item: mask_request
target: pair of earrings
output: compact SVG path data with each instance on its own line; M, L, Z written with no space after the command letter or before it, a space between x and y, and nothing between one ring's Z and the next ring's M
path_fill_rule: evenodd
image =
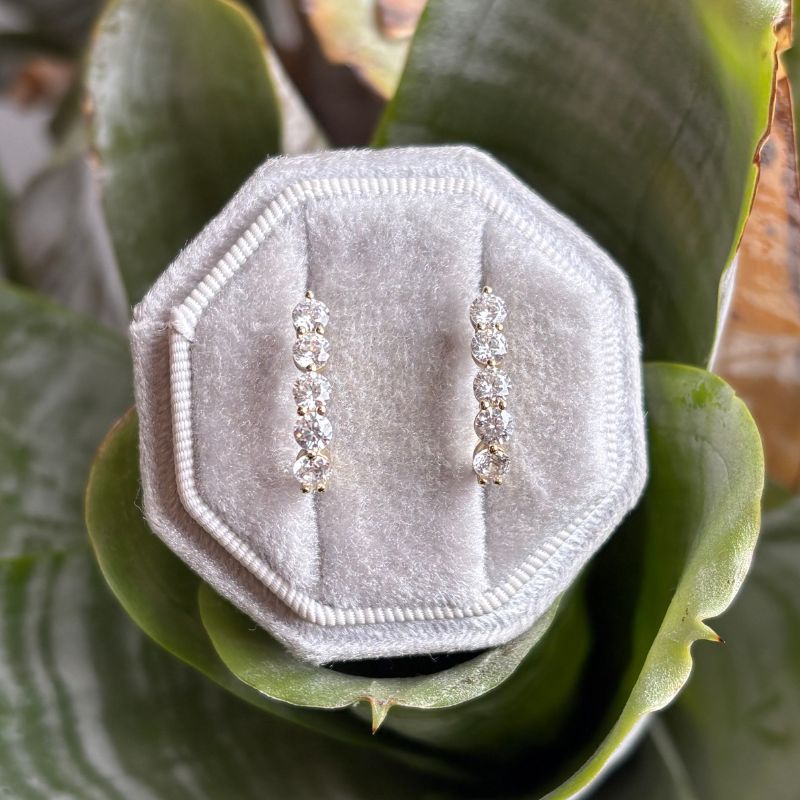
M330 343L325 334L330 315L328 307L309 290L291 312L296 335L292 353L295 366L303 373L293 383L293 397L298 410L293 435L300 448L293 471L304 492L325 492L330 477L331 460L328 448L333 436L333 429L326 412L332 394L330 382L322 373L330 358ZM511 385L508 375L499 368L507 353L507 341L503 331L507 312L506 304L487 285L469 307L469 317L474 329L471 345L472 357L480 368L473 382L474 395L480 406L474 422L474 430L479 439L472 458L473 469L481 486L491 482L500 485L510 466L510 458L503 446L509 442L513 431L513 419L506 406Z

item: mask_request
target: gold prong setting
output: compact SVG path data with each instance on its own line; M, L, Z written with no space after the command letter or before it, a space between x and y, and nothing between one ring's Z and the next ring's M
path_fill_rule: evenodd
M506 373L499 368L508 351L504 328L507 312L505 302L486 285L470 306L469 315L474 331L471 348L473 358L481 368L475 376L473 388L479 407L474 426L476 434L480 440L473 456L473 467L480 485L501 485L510 467L510 457L502 446L509 442L513 432L513 418L507 409L511 383Z
M320 371L324 368L330 357L330 343L326 337L316 333L299 333L294 343L292 351L294 362L298 369L310 372Z
M331 469L331 461L328 448L333 436L333 429L327 413L332 393L330 382L321 372L328 363L330 356L330 344L324 333L329 320L329 311L326 305L315 298L314 293L309 290L302 301L292 310L292 319L297 337L292 350L293 361L302 374L293 383L293 396L297 409L297 418L294 428L294 438L300 449L293 467L293 474L300 484L303 493L324 492L327 487Z
M303 300L295 306L292 312L292 320L296 331L307 334L313 332L324 334L324 328L328 324L330 314L327 306L316 298L313 292L307 291Z

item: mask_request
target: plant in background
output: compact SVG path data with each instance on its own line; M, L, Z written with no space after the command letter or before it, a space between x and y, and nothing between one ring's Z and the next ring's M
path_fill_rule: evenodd
M728 647L698 654L695 676L684 693L695 640L720 640L705 621L729 607L749 568L758 533L763 467L759 435L744 404L707 366L717 328L718 294L747 220L775 94L777 44L788 35L780 4L766 0L612 0L591 4L570 0L430 0L408 45L419 2L308 2L305 11L327 57L355 68L377 95L327 65L316 45L300 45L285 3L255 4L256 15L231 0L113 0L101 11L79 70L74 66L89 15L67 33L56 24L75 3L64 0L27 7L30 29L0 38L5 65L53 51L76 75L53 121L54 154L46 169L16 198L5 194L0 207L0 258L9 279L0 286L0 785L11 797L574 797L584 790L599 798L791 798L800 743L797 649L800 505L770 500L752 576L734 610L719 623ZM651 479L641 503L548 617L517 640L457 664L413 665L414 677L400 677L400 664L378 663L344 671L301 663L206 586L151 534L140 512L136 421L124 329L129 308L260 162L273 154L357 141L375 120L379 94L389 100L376 123L372 146L468 142L488 150L591 234L628 273L636 291L643 334ZM797 78L796 54L786 50L781 85ZM83 509L83 492L93 454L112 421L122 415L95 456ZM603 784L594 780L625 753L631 756ZM299 98L288 69L321 122L322 133Z

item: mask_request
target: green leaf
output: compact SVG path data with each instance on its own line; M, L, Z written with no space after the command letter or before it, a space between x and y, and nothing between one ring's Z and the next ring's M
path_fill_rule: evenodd
M754 566L739 598L717 627L726 644L720 648L697 654L695 669L687 689L665 716L673 747L698 796L704 800L721 800L733 797L768 797L772 800L792 800L796 795L796 773L800 755L800 601L800 497L766 514Z
M393 707L386 724L388 728L414 740L421 741L453 757L468 758L473 773L482 771L488 792L497 780L497 770L528 758L530 753L543 751L561 736L575 709L583 671L589 667L587 660L591 635L589 629L583 587L579 585L565 596L551 625L538 642L533 642L523 659L510 675L492 689L463 704L425 708ZM523 643L524 636L505 647L513 648ZM502 665L503 647L496 651L498 663ZM464 679L470 680L472 676L467 672Z
M691 646L697 639L719 640L703 620L722 614L735 596L749 567L758 534L760 497L763 484L763 460L758 432L747 409L722 380L703 371L681 366L654 364L645 368L651 473L646 493L637 511L621 529L594 570L593 580L604 597L614 585L613 601L599 599L619 627L619 607L629 601L632 609L628 662L599 730L607 731L588 761L547 798L568 798L592 783L634 729L650 714L672 702L687 680L692 666ZM625 647L609 639L601 644L614 656ZM602 658L589 661L593 669L603 670ZM632 593L625 584L635 579ZM589 712L584 708L584 724Z
M242 702L150 643L125 615L101 583L85 547L76 552L43 554L0 562L0 643L0 771L4 793L20 800L60 797L112 800L161 800L199 798L210 800L279 798L374 797L377 784L381 797L417 797L437 786L437 781L387 759L374 751L343 744L303 729Z
M98 442L111 421L132 401L130 366L127 346L122 337L27 292L0 283L0 476L0 559L53 548L66 549L85 542L82 526L82 486Z
M767 484L762 502L764 513L762 531L751 574L731 610L716 624L726 646L696 653L692 678L679 699L666 713L662 724L664 741L690 792L678 798L717 800L732 797L767 797L777 800L790 800L796 796L796 766L800 758L800 605L797 588L800 583L800 500L775 484ZM780 56L796 98L800 87L800 60L797 45ZM627 765L611 783L627 787L636 781ZM647 769L637 768L652 785L657 778ZM794 107L794 133L798 136L798 106ZM800 21L800 10L795 2L795 32ZM618 795L610 792L607 797L616 799Z
M422 738L440 747L447 746L454 750L452 719L443 724L428 710L460 706L494 689L515 673L521 675L528 689L532 686L531 676L536 673L535 658L531 652L550 626L556 614L555 606L525 634L506 645L491 649L463 663L432 674L398 678L373 678L344 673L313 665L296 658L265 631L254 626L251 621L204 584L200 592L200 607L202 620L217 651L230 670L249 685L266 695L292 704L321 708L340 708L362 702L370 705L374 733L388 716L391 721L397 714L389 709L426 711L404 716L401 731L410 738ZM574 651L579 654L582 633L581 620L573 613L570 617ZM478 750L491 731L482 730L480 737L466 736L466 743ZM512 707L521 712L518 694ZM474 728L464 718L465 727L474 735ZM525 718L526 726L533 721Z
M280 140L279 109L268 71L263 37L249 13L229 0L113 0L100 20L89 61L87 80L91 112L91 137L102 179L105 214L130 301L137 302L182 246L216 214L250 173L269 155L278 152Z
M772 21L780 8L778 0L608 0L587 6L583 0L494 0L430 0L419 25L399 88L382 121L376 140L381 145L471 142L491 152L593 236L628 271L638 296L646 357L704 364L713 341L719 280L738 240L755 183L754 154L768 123L774 69Z
M141 513L138 454L138 419L132 409L115 424L98 450L89 476L85 502L86 525L100 568L111 589L132 619L160 645L208 676L235 689L237 682L228 680L229 674L221 664L209 642L199 618L196 598L200 579L150 531Z

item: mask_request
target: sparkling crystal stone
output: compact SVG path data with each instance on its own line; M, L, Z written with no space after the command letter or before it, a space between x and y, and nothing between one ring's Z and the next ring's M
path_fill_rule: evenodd
M478 451L473 458L473 464L474 470L478 476L489 481L494 481L500 479L509 471L511 459L508 454L498 448L493 454L488 447Z
M295 328L303 329L307 331L312 331L316 325L327 326L329 319L329 308L322 302L315 299L305 299L296 305L292 312L292 318Z
M470 307L470 319L473 325L477 326L481 325L490 326L501 323L506 319L507 313L507 309L503 300L499 297L493 294L482 293L473 302Z
M300 448L309 453L317 453L327 447L333 436L332 426L327 417L316 412L310 412L301 417L296 421L294 429L294 438Z
M327 338L319 334L305 334L296 339L293 348L293 356L295 365L301 370L314 369L321 369L328 362L330 355L330 344Z
M499 370L491 368L485 368L477 373L473 383L473 387L475 396L478 401L487 401L491 402L508 396L511 385L509 378L505 373Z
M488 444L498 443L502 444L509 440L513 431L513 418L509 412L495 407L491 407L485 410L481 410L476 416L474 426L475 432L482 441Z
M296 379L293 385L293 395L296 406L308 410L314 410L320 404L327 405L331 396L331 385L327 378L319 373L307 372Z
M507 344L505 336L501 333L493 329L489 329L484 331L476 331L472 339L471 349L473 357L480 363L484 364L491 360L501 361L507 352Z
M318 454L312 455L304 453L300 455L294 463L293 470L295 476L302 486L313 490L317 490L321 487L325 486L328 480L331 466L330 461L326 456Z

